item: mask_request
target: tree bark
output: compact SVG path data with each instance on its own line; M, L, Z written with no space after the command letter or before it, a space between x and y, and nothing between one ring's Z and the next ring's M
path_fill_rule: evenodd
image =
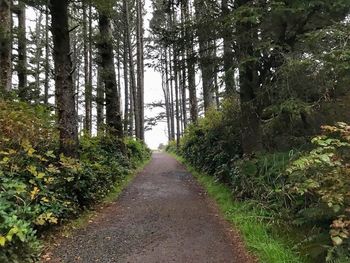
M23 100L28 100L30 94L28 94L27 81L27 51L26 28L26 8L25 4L21 1L19 1L18 6L17 15L18 13L18 63L17 67L18 77L18 91L19 97ZM40 36L37 34L37 39L40 39ZM36 30L36 33L38 33L39 30ZM41 25L39 24L37 27Z
M139 119L139 125L138 137L140 140L144 140L144 69L143 46L143 24L142 7L141 0L136 0L136 9L137 15L136 20L137 24L136 29L137 61L137 85L138 83L137 99Z
M258 71L258 66L255 58L259 56L259 52L255 52L253 41L257 36L255 25L249 21L238 21L236 25L237 35L237 40L239 52L239 61L246 61L240 65L240 96L241 108L242 142L243 152L246 154L250 154L261 151L263 149L262 140L261 121L260 117L261 113L257 96L257 93L260 86ZM253 0L240 0L236 3L241 6L250 2Z
M92 125L92 93L91 84L89 81L89 64L90 64L89 60L88 39L88 34L87 29L88 25L87 12L87 7L85 1L82 2L83 20L83 38L84 70L84 74L85 96L85 111L84 128L85 132L89 135L91 135Z
M140 138L140 113L138 100L136 82L133 56L131 39L130 34L130 22L128 0L123 0L123 4L125 19L125 25L127 42L128 54L129 63L130 77L130 86L131 92L130 96L132 108L133 108L133 112L135 119L135 134L137 138ZM132 118L131 121L133 120Z
M203 91L204 109L206 113L210 108L215 106L215 46L213 39L215 36L212 28L208 27L208 21L209 13L211 10L205 0L195 0L195 8L196 16L198 23L197 29L197 33L199 44L199 64L201 71Z
M105 93L104 84L102 80L101 74L101 70L100 66L98 66L97 73L97 95L96 93L97 98L96 102L97 106L97 130L98 134L99 134L103 133L104 119L104 111Z
M58 118L58 125L60 136L60 152L71 157L78 157L78 123L75 108L74 90L72 76L72 64L70 54L70 42L68 20L68 0L51 0L50 10L51 8L52 21L51 25L54 45L54 53L55 75L56 91Z
M120 100L118 92L118 88L116 80L116 74L114 65L113 44L110 18L108 16L105 11L99 11L99 25L100 35L99 52L101 60L101 71L103 82L104 82L106 98L105 97L106 105L106 122L109 133L114 136L119 137L123 137L123 131L121 115L120 110Z
M235 94L235 90L234 67L234 61L233 42L234 44L233 37L233 32L228 24L229 17L230 11L228 3L228 0L222 0L222 5L221 10L222 8L223 32L223 42L224 48L223 52L224 68L225 76L224 74L225 91L228 96L232 96Z
M184 13L186 26L185 30L186 46L187 68L188 81L189 97L189 103L190 117L192 122L196 124L198 117L198 106L196 90L196 82L195 77L196 73L195 70L195 66L196 60L194 50L194 46L193 31L189 27L190 19L189 4L187 0L185 0L184 7Z
M129 87L128 68L128 53L126 31L124 28L123 45L123 65L124 85L124 97L125 101L124 106L124 132L127 133L128 129L129 119L130 115L129 108L129 100L130 102L129 93Z
M12 64L11 60L12 52L11 48L12 48L11 21L11 0L0 0L0 92L7 92L11 90L12 82Z
M49 75L50 71L49 52L49 27L49 0L46 1L45 14L45 75L44 94L44 104L48 105L49 101Z

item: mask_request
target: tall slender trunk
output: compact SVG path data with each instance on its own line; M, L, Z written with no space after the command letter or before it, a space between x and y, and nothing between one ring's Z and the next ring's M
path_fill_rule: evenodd
M98 134L99 134L103 133L104 115L104 111L105 93L104 84L102 80L101 71L100 65L99 67L98 65L97 74L97 95L96 93L97 98L96 102L97 106L96 112L97 116L96 125L97 123L97 130Z
M28 100L30 94L28 94L27 81L27 51L26 28L26 8L25 4L21 1L19 1L18 6L17 15L18 13L18 63L17 67L18 77L18 85L19 97L24 100ZM36 39L40 40L40 36L38 34ZM37 24L37 28L40 28L40 24ZM39 30L36 30L37 34ZM35 58L38 59L38 57Z
M49 99L49 75L50 71L49 50L49 0L46 1L45 14L45 75L44 94L44 104L48 105Z
M141 0L136 0L136 12L137 10L136 23L137 23L136 28L137 62L137 82L138 86L137 97L139 119L139 123L138 138L144 141L144 69L143 46L143 24L142 7Z
M51 0L50 4L52 19L51 27L53 36L54 50L55 78L56 86L56 93L58 113L58 125L60 136L60 151L67 156L76 157L78 156L78 123L75 108L74 89L72 77L72 64L70 54L70 42L68 20L68 0Z
M135 129L136 137L140 139L140 117L138 100L136 83L134 65L132 46L130 35L130 22L128 0L123 0L124 13L125 17L125 23L126 33L128 52L129 65L130 73L130 81L131 85L130 86L131 92L130 97L132 105L134 117L135 117Z
M213 62L215 58L215 54L214 52L215 48L214 41L210 38L214 38L214 30L208 26L209 20L208 22L209 12L212 11L205 0L195 0L195 10L197 21L199 21L197 28L197 32L199 44L199 64L201 71L203 91L204 108L205 112L215 105L215 66Z
M170 104L169 102L170 108L171 128L171 139L174 140L175 140L175 122L174 103L174 99L173 80L173 72L172 61L171 50L169 47L169 61L168 59L169 67L169 77L168 81L170 81L170 86L169 84L170 92Z
M189 5L188 0L185 0L184 5L184 14L185 18L184 18L186 26L185 27L186 48L187 66L188 83L189 95L189 103L190 117L192 122L196 124L198 117L198 107L196 89L196 80L195 78L196 74L195 69L196 57L195 59L194 44L193 33L192 29L189 29L190 18Z
M129 87L129 103L130 107L129 114L129 131L128 133L131 137L135 135L134 124L134 112L135 114L134 107L134 98L132 86L133 86L132 82L132 78L130 73ZM131 72L130 64L129 63L130 72Z
M76 93L75 100L77 116L79 116L79 96L80 79L79 75L80 69L80 63L78 63L77 59L79 55L79 52L77 48L77 42L76 38L77 38L76 34L72 34L71 41L71 45L73 50L72 55L72 60L74 67L76 67L72 75L74 90L75 88L75 95ZM79 121L79 117L78 118L78 123Z
M129 119L130 115L129 108L129 99L130 101L129 94L129 88L128 69L128 62L127 43L126 31L124 28L123 41L123 65L124 85L124 95L125 99L124 108L124 132L127 133L128 129Z
M85 1L82 2L83 22L83 41L84 73L85 97L85 110L84 129L86 133L90 135L91 134L92 124L92 102L91 104L92 97L92 93L91 84L89 81L89 59L88 40L89 42L87 29L88 25L87 12L87 7Z
M180 139L180 119L179 100L179 92L178 69L178 60L177 53L178 52L174 51L174 57L173 64L174 62L174 67L175 89L175 107L176 111L175 115L176 121L176 139L177 147L179 147Z
M118 37L117 42L116 50L117 68L117 83L118 93L118 97L121 98L121 65L120 48L120 40ZM122 112L122 103L120 103L120 112Z
M90 106L89 104L90 112L90 128L92 132L92 113L93 105L92 107L93 95L92 93L93 89L93 29L92 24L93 20L92 7L92 0L89 0L89 32L88 37L89 47L88 45L89 53L89 71L88 69L89 75L88 79L89 87L89 96L90 96L89 100Z
M12 22L11 13L11 0L0 0L0 92L7 91L11 91L12 81L12 65L11 61L12 51L12 46L11 41L12 43L11 26Z
M105 100L106 104L106 122L109 133L114 136L119 137L123 136L122 120L120 110L120 100L118 92L118 87L116 81L116 74L114 64L112 32L111 29L111 23L110 19L107 14L103 11L99 11L99 25L100 35L99 52L101 60L102 79L104 83L106 96Z
M186 11L185 4L187 3L181 2L181 37L183 40L185 44L181 49L181 88L182 112L183 126L183 130L186 129L187 125L187 116L186 89L187 89L186 82L187 78L186 65L187 67L186 60L186 45L189 43L186 43L186 39L185 24L184 26L185 20L185 9Z
M165 106L166 115L167 123L167 127L168 141L172 140L171 139L170 128L170 121L169 102L169 86L167 80L167 74L165 68L162 67L162 88L164 96ZM162 61L163 59L163 51L162 53Z
M42 27L41 23L42 19L42 13L40 12L39 16L37 19L36 24L36 28L35 33L37 37L36 42L35 62L36 63L35 74L35 91L37 96L34 97L35 100L38 104L39 95L41 90L40 85L40 77L41 69L40 71L42 58L41 59L42 53L42 40L41 36L42 32ZM24 85L24 89L26 89L26 88Z
M234 66L234 57L233 46L234 42L233 37L233 31L227 22L230 14L230 8L229 10L228 0L222 0L222 7L221 5L222 13L222 18L223 24L222 28L223 42L223 50L224 70L225 76L224 74L225 91L228 96L233 96L235 93L235 89Z

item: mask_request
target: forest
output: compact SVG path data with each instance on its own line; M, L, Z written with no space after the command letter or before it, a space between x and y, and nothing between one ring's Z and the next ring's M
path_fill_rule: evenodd
M350 144L350 0L145 0L0 0L0 262L38 262L43 259L47 237L98 205L115 192L122 190L138 170L151 160L151 164L158 159L147 146L147 136L161 124L165 124L168 145L158 147L183 163L216 202L223 216L237 229L247 251L256 257L256 262L278 262L350 262ZM156 82L144 81L150 71L160 75L160 93L152 102L145 102L145 96L155 92ZM158 110L156 116L151 116L153 108ZM139 177L151 172L146 168ZM157 188L153 196L162 190ZM209 262L233 262L229 260Z

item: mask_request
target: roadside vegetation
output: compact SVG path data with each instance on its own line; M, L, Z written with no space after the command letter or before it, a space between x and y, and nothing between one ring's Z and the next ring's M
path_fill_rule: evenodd
M103 199L112 191L121 190L116 186L126 180L130 172L150 158L150 152L142 142L131 138L124 138L120 139L101 133L97 136L80 136L79 159L72 158L59 153L58 133L55 126L54 117L45 106L33 106L24 102L8 101L1 99L0 104L0 244L0 262L32 262L38 259L42 246L39 237L54 226L66 223L71 219L79 217L81 213Z
M349 168L350 146L350 126L345 123L338 123L333 126L322 126L320 134L305 142L297 147L292 147L288 150L258 152L250 155L244 155L241 146L239 119L239 112L233 112L232 102L226 101L221 111L213 110L205 117L199 120L198 124L189 126L178 147L174 141L167 146L167 151L175 153L183 158L185 162L199 171L198 179L218 202L226 216L241 230L249 248L255 252L263 262L349 262L350 198L349 194L350 184ZM264 139L268 142L273 139L269 133L274 131L266 127ZM274 249L281 259L267 257Z

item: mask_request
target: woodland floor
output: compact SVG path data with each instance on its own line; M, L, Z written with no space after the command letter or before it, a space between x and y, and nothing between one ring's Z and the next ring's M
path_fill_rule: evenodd
M151 162L122 193L119 199L102 209L94 219L85 227L74 232L71 237L58 240L49 253L51 259L44 262L81 262L85 263L96 262L164 263L169 262L189 263L194 262L203 263L207 262L216 263L222 262L229 263L249 263L254 261L245 248L239 236L223 218L220 214L214 202L209 199L204 191L186 169L173 158L166 154L160 153L155 153Z

